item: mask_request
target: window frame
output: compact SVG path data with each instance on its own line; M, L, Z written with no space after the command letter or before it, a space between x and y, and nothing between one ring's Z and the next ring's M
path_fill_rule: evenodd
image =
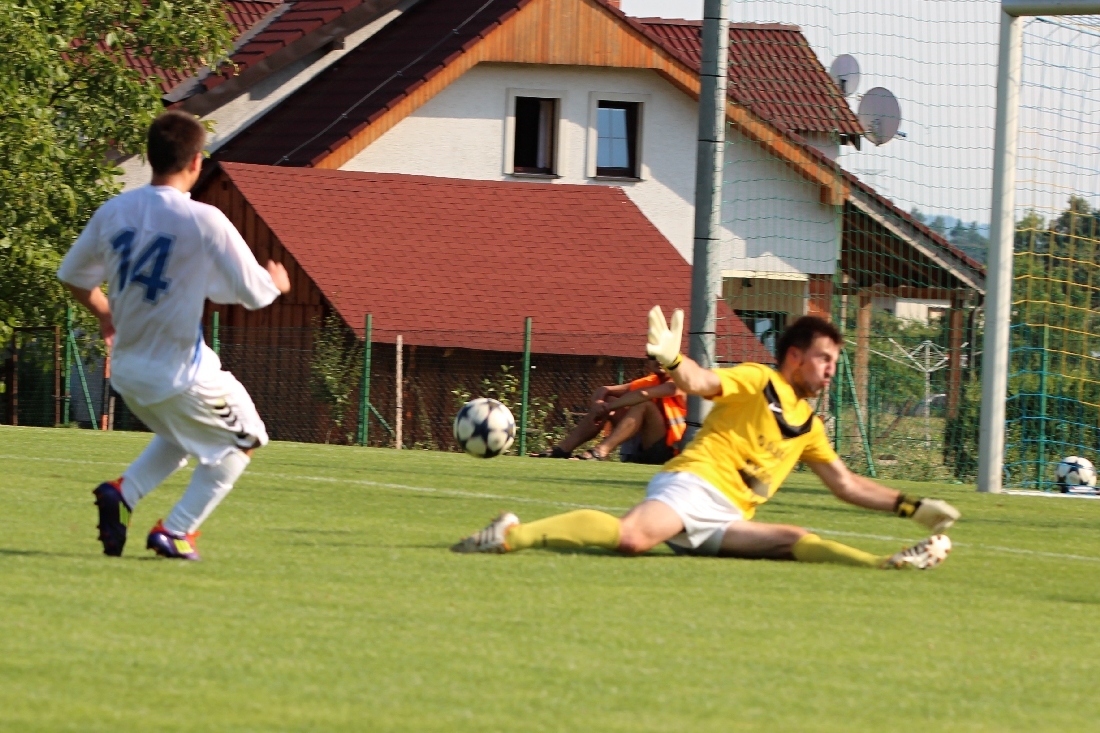
M562 121L562 110L567 96L565 90L534 89L522 88L510 88L506 89L504 146L503 155L503 174L510 177L525 178L556 179L561 177L561 161L565 160L565 136L561 135ZM517 97L555 100L554 119L552 125L553 136L550 173L515 171L516 101Z
M645 128L646 108L651 99L651 95L613 92L590 92L587 138L586 175L590 179L632 182L646 181L650 177L644 154L645 146ZM600 102L627 103L636 104L634 152L634 176L600 175L597 164L599 137L598 122L599 106Z

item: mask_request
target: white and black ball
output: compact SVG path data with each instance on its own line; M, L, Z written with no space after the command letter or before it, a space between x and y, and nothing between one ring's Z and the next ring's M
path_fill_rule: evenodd
M513 444L516 431L515 420L509 409L499 401L488 398L477 398L466 403L460 410L455 419L453 429L456 442L466 453L479 458L492 458L504 452Z
M1097 481L1097 476L1095 467L1088 459L1076 456L1069 456L1061 460L1056 468L1057 483L1060 490L1064 493L1068 493L1072 491L1089 491L1095 488Z

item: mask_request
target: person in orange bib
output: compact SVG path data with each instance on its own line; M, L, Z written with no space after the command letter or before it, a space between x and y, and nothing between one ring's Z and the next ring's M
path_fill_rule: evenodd
M557 445L536 457L569 458L577 447L597 436L609 422L612 427L611 432L595 446L577 456L582 460L606 460L611 453L621 445L622 461L653 465L664 464L678 453L677 445L685 432L687 409L685 396L655 359L647 354L647 376L619 385L602 386L594 394L590 409L573 430Z

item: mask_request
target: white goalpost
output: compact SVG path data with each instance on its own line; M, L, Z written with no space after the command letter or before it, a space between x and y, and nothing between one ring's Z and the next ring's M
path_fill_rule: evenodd
M1079 2L1064 0L1002 0L997 85L993 181L982 372L982 398L980 416L978 490L982 492L1003 492L1006 442L1006 405L1008 394L1010 335L1012 304L1020 94L1023 65L1023 18L1037 16L1100 15L1100 2Z

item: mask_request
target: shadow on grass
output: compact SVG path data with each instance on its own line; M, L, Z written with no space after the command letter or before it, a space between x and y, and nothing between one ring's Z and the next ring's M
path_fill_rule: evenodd
M28 550L9 548L0 548L0 556L27 557L39 556L54 557L84 557L84 555L75 553L64 553L36 550Z

